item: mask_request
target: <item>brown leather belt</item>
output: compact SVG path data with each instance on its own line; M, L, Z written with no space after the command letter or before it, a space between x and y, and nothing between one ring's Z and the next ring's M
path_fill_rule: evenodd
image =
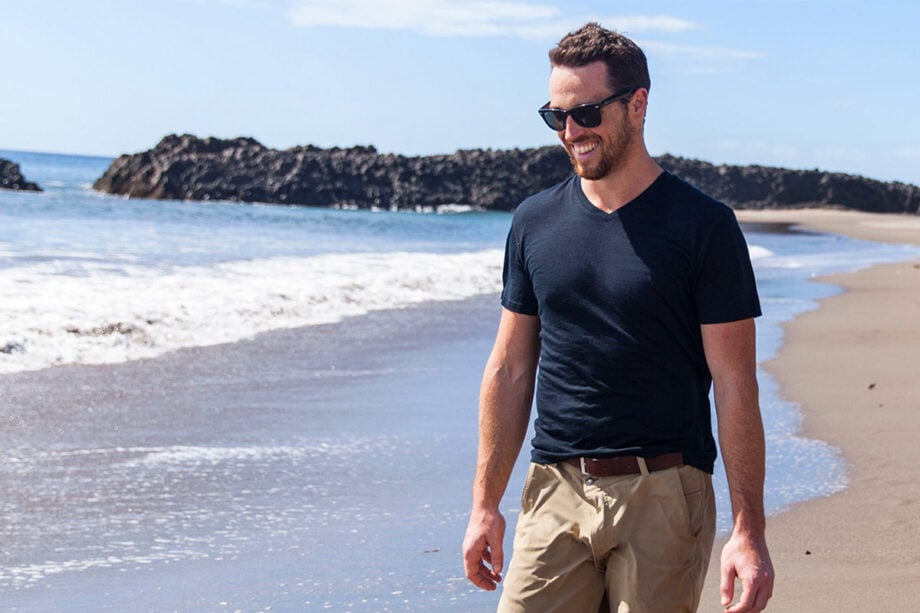
M618 456L614 457L596 459L578 457L565 459L565 462L577 467L584 474L596 477L619 476L641 473L639 458L635 456ZM667 469L684 463L682 453L675 452L644 459L649 471L655 471Z

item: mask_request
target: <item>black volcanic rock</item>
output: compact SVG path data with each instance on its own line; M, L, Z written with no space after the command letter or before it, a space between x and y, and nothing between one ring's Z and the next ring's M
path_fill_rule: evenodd
M355 206L361 208L411 209L452 204L463 204L486 209L511 210L525 197L565 178L571 172L565 152L559 146L540 149L503 151L481 150L459 151L451 155L415 157L379 153L372 147L322 149L309 145L281 151L267 148L251 138L222 139L169 135L150 151L118 157L92 187L101 191L133 197L199 200L223 200L323 206Z
M907 213L920 214L920 187L898 182L883 182L854 175L823 172L819 170L792 170L772 167L715 165L705 162L664 155L656 159L660 165L716 198L735 208L746 209L825 207L842 208L881 213Z
M512 210L526 197L557 183L572 173L566 152L558 146L520 150L461 150L453 154L416 157L379 153L372 147L322 149L310 145L283 150L268 149L251 138L224 139L169 135L150 151L119 157L95 183L93 189L131 197L197 200L221 200L321 206L354 206L360 208L412 209L459 204L494 210ZM829 206L879 212L920 212L920 187L899 183L885 183L850 175L753 166L717 166L704 162L665 155L657 159L663 167L735 208L779 208Z
M6 189L28 191L43 191L36 183L27 181L21 173L19 165L11 161L4 159L0 159L0 189Z

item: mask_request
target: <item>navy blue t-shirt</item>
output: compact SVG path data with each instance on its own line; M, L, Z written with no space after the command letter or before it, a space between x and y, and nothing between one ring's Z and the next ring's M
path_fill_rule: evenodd
M537 414L532 461L551 464L569 457L606 457L628 454L649 457L673 451L683 452L687 463L711 473L716 455L708 399L712 380L703 351L700 324L732 322L761 315L749 253L733 211L666 171L636 198L613 213L605 213L588 202L577 175L524 201L515 211L506 247L502 304L508 310L541 318L541 349L536 392Z

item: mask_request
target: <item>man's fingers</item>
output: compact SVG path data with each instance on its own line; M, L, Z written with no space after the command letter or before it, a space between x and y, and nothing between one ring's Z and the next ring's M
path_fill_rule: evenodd
M501 581L501 574L503 567L503 558L502 541L504 534L504 520L500 513L478 513L474 511L463 545L463 557L466 576L476 586L489 591L496 589L496 584Z
M732 606L726 609L726 613L745 613L758 610L751 607L755 601L756 593L752 588L752 585L747 582L743 582L739 601Z
M495 590L497 586L496 584L501 581L501 577L480 560L470 565L466 564L466 576L473 584L482 589L490 591Z
M489 562L492 567L492 569L496 575L500 575L503 569L503 552L501 539L500 538L492 542L490 548L487 552L489 555Z
M466 576L468 580L481 589L490 590L495 590L495 583L494 579L490 578L490 571L481 561L472 565L465 563Z
M762 589L758 591L758 596L755 602L754 611L761 611L765 609L769 600L772 596L772 592L767 592L767 590Z
M721 572L721 580L720 584L721 602L722 606L726 607L730 604L734 597L734 590L735 572L733 567L723 565Z
M751 598L746 599L742 595L742 603L746 600L749 602L749 608L745 609L741 609L741 611L749 611L753 613L763 611L766 607L769 600L772 596L772 583L756 582L752 581L749 590L746 586L746 591L751 591Z
M500 574L502 569L501 565L495 561L496 555L500 555L500 553L493 553L493 549L486 549L482 554L482 559L489 565L484 568L489 571L490 577L497 581L501 580Z
M500 574L503 569L503 555L502 544L499 539L496 544L486 548L482 553L482 559L486 561L492 568L495 574Z
M485 538L480 538L471 546L464 549L464 564L466 576L473 584L482 589L491 591L496 589L497 583L501 581L500 567L496 569L492 559L495 555L488 546Z
M770 587L756 584L752 581L743 581L741 595L738 602L726 609L726 613L754 613L762 611L766 608L768 602L772 595L772 590ZM729 603L724 603L727 608Z
M495 590L499 581L500 583L500 577L494 574L488 567L481 563L478 568L478 572L472 576L466 577L479 588L489 591Z

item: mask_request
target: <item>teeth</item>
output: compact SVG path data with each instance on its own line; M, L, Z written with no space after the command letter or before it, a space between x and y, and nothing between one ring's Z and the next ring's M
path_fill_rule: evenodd
M573 145L572 147L574 152L579 155L588 153L593 150L598 146L596 142L591 144Z

